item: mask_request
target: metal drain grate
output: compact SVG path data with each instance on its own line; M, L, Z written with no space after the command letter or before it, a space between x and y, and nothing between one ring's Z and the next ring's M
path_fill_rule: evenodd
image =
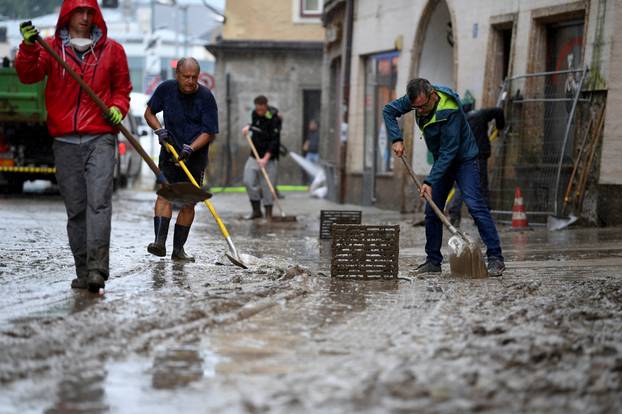
M399 244L399 225L382 226L372 225L334 224L332 228L332 241L331 276L340 278L357 279L376 279L381 278L390 279L397 278L398 272Z
M355 210L321 210L320 221L320 232L319 239L331 239L331 227L333 223L340 224L361 224L362 216L361 211Z

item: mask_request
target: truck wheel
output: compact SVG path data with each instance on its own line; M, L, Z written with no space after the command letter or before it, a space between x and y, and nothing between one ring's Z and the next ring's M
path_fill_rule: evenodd
M23 186L24 180L18 179L9 179L7 183L4 187L5 192L9 194L21 194L23 190Z

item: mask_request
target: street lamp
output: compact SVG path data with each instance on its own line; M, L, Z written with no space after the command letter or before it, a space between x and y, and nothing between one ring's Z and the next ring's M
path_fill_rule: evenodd
M150 4L151 6L151 33L155 32L155 14L156 4L158 4L172 6L176 5L176 0L151 0Z

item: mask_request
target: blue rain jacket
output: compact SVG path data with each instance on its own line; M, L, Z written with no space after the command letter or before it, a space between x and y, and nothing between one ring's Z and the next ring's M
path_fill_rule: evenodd
M433 85L440 98L435 112L423 126L421 117L416 116L417 125L423 133L427 148L432 153L434 161L431 171L424 182L433 187L441 180L453 162L460 162L476 158L479 152L477 145L462 108L458 94L451 89L443 86ZM389 139L393 142L399 141L403 139L396 119L413 110L409 97L406 95L385 105L383 112L384 120Z

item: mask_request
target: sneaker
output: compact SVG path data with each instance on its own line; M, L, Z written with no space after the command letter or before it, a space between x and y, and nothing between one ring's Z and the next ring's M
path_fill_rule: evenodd
M76 289L87 289L88 287L87 277L79 277L74 279L73 279L71 283L71 288Z
M490 258L488 262L487 271L488 271L488 275L492 277L498 277L502 275L505 269L506 268L504 263L501 259L495 258Z
M88 276L87 283L88 281L88 290L93 293L98 293L100 289L104 289L105 285L105 279L100 272L96 271L91 271Z
M431 262L427 261L422 264L418 266L417 267L414 272L415 274L436 273L441 273L441 266L439 265L434 264Z

